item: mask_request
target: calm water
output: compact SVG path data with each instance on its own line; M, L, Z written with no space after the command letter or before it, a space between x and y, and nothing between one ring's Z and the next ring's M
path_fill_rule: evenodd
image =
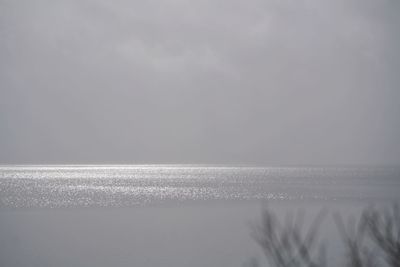
M185 166L2 166L0 170L0 208L61 207L121 207L140 206L158 203L231 200L298 200L359 201L400 200L400 168L362 168L358 167L338 168L298 168L294 167L286 168L220 167Z
M381 202L384 206L390 201L400 201L400 168L257 168L181 166L4 166L0 168L0 266L48 266L67 267L74 266L107 267L154 266L173 267L233 266L237 267L250 266L251 259L257 259L264 266L268 266L265 256L250 234L250 224L261 223L260 213L266 199L270 209L274 210L281 221L289 215L306 213L305 228L321 209L326 209L329 213L321 227L320 241L327 240L329 266L343 266L341 261L346 254L332 218L333 212L339 212L345 218L357 218L367 204Z

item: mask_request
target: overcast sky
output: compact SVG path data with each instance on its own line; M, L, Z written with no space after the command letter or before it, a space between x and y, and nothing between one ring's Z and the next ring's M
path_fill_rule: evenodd
M195 163L276 165L297 164L400 164L400 0L150 0L142 1L120 0L0 0L0 163Z

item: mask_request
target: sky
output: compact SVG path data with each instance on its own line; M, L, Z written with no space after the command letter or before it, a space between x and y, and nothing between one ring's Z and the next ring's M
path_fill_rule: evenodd
M132 164L170 163L181 164L324 165L363 165L400 164L400 0L150 0L146 1L128 0L19 0L0 0L0 164L91 164L95 163Z

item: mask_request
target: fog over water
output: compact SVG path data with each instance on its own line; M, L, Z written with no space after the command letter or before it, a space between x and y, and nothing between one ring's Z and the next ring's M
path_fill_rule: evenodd
M314 229L312 221L322 209L326 215L318 238L327 243L327 266L343 266L347 251L333 218L340 216L354 226L364 210L373 206L382 217L391 218L385 208L400 200L400 1L396 0L132 0L0 0L0 266L87 267L169 266L173 267L234 266L255 266L253 259L268 267L266 258L256 239L268 234L268 230L252 239L251 226L267 222L259 212L266 207L274 211L284 227L296 226L294 219L306 228ZM395 212L388 226L400 228ZM299 236L310 231L303 230L293 236L298 245ZM286 251L279 249L268 255L273 256ZM300 254L310 247L301 245ZM280 228L285 237L287 228Z
M400 158L400 82L398 72L400 66L399 1L391 0L311 0L289 1L266 0L234 1L229 0L205 1L166 0L156 1L109 1L97 0L23 1L0 0L0 164L95 163L189 163L278 165L293 164L400 164Z

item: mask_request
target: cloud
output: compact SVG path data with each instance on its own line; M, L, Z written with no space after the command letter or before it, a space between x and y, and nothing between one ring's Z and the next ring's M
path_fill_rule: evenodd
M397 141L400 131L399 79L397 73L400 61L398 47L400 48L397 12L400 8L396 1L322 1L310 0L292 1L262 0L240 1L187 1L183 0L135 1L4 1L0 1L0 86L1 90L0 109L1 144L0 162L10 163L91 162L186 162L277 164L375 164L400 162L400 147Z

